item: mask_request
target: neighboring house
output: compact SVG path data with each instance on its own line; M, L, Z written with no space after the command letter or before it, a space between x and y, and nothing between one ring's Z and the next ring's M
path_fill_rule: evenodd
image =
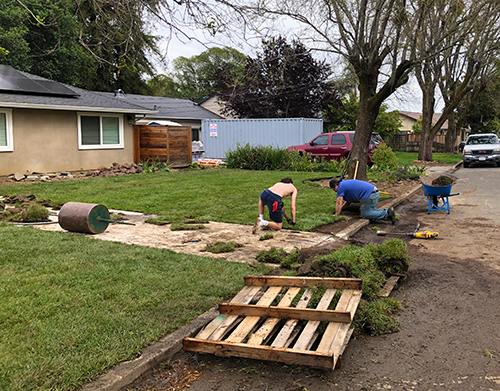
M133 162L133 126L136 116L156 115L157 110L147 108L119 99L56 82L27 73L18 71L9 66L0 65L0 175L8 175L13 173L70 171L92 169L102 166L110 167L114 161L121 164Z
M216 114L222 118L225 119L234 119L234 117L223 114L222 111L224 104L219 101L219 99L218 95L214 95L206 98L200 102L198 104L202 107Z
M403 132L414 133L412 128L415 123L421 118L422 114L420 113L411 112L399 111L401 121L403 126L399 131ZM448 129L448 121L445 121L438 134L445 134ZM439 119L442 113L434 113L432 123L435 124Z
M183 126L192 126L192 141L199 141L201 138L201 124L203 119L221 119L221 116L214 113L189 100L154 96L146 96L134 94L129 94L121 92L116 94L112 93L101 93L102 95L145 107L156 112L156 114L149 114L143 117L138 117L143 123L145 119L151 121L158 120L172 121Z

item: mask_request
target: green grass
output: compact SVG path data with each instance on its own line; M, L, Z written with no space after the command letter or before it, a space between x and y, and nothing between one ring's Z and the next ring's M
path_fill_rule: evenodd
M234 263L209 257L192 256L165 250L102 241L73 234L43 231L28 227L16 227L0 223L2 241L0 261L0 390L73 390L122 361L136 358L144 347L185 324L229 295L234 294L244 285L243 276L247 274L261 274L268 271L261 266L250 267L246 264Z
M449 164L455 164L462 160L462 155L460 154L433 153L433 162L439 162ZM408 152L394 151L398 159L399 165L404 165L410 163L418 159L418 152Z
M205 220L245 224L253 224L258 214L258 201L260 192L287 176L291 176L298 190L297 207L297 224L294 229L309 230L319 225L335 221L334 211L335 194L331 189L308 185L310 179L331 177L340 173L323 173L274 171L251 171L227 169L202 170L167 172L100 178L92 178L62 182L46 183L20 184L5 186L0 190L0 194L5 193L12 195L27 193L36 195L37 199L50 199L56 204L62 204L71 201L103 204L110 209L115 209L160 214L165 221L180 222L189 219ZM285 206L290 212L290 198L285 198Z

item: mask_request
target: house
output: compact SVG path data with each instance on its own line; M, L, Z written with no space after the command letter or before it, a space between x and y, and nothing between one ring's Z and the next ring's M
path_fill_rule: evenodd
M149 114L144 116L138 117L138 124L144 124L160 120L163 121L170 121L185 126L190 126L192 129L192 140L201 141L201 126L202 120L209 119L221 119L222 117L214 113L187 99L182 99L153 96L147 96L120 92L116 94L110 93L99 93L104 96L111 97L136 105L144 106L155 112L155 114Z
M420 119L422 115L421 113L411 112L399 111L401 121L403 126L399 131L404 132L413 133L413 125ZM445 134L448 129L448 121L446 120L440 130L438 134ZM435 124L439 119L442 113L434 113L432 123Z
M94 169L103 166L109 167L114 163L133 163L133 128L136 116L154 116L159 112L153 108L147 108L124 100L60 83L27 73L18 71L8 65L0 65L0 175L8 175L13 173L70 171Z
M200 102L198 104L205 109L210 111L215 114L216 114L221 117L219 118L226 119L233 119L234 117L227 115L222 113L222 111L224 104L220 102L218 95L214 95L206 98Z

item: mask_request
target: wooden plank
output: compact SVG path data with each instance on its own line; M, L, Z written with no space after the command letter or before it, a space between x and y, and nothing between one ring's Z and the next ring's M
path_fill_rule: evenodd
M284 347L292 334L293 331L299 320L292 319L287 321L280 332L271 345L271 346L276 347ZM304 292L301 298L297 304L296 308L306 308L310 300L312 295L311 288L307 288Z
M382 290L379 295L379 297L389 297L392 291L396 286L398 282L400 277L398 276L392 275L386 282Z
M329 331L330 325L328 326L317 350L318 351L326 354L330 354L334 355L335 366L337 365L337 361L342 354L350 338L353 328L349 325L336 323L338 324L331 324L332 326ZM345 296L349 298L346 309L350 311L354 314L361 298L362 291L347 292L349 293ZM327 334L331 334L332 330L335 332L335 336L329 340ZM345 302L341 304L345 306Z
M282 286L305 287L319 286L331 289L361 289L362 283L362 279L342 278L333 278L311 277L289 277L267 276L245 276L245 285L274 286Z
M335 339L332 344L329 351L330 354L334 354L337 357L339 357L345 348L344 346L345 340L349 330L350 325L345 324L341 324ZM347 310L351 311L354 315L362 295L362 291L354 291L351 299L348 306Z
M263 342L270 334L274 328L278 323L280 319L276 318L268 318L264 323L249 339L246 344L253 345L261 345ZM300 291L301 288L295 287L289 289L278 304L278 307L289 307L293 301L295 297Z
M304 350L306 349L317 328L321 323L318 321L308 321L294 346L295 349ZM336 289L327 289L320 300L318 304L317 309L323 310L328 308L336 292Z
M247 336L254 326L256 325L260 318L259 316L246 316L244 320L238 326L229 336L225 341L232 342L242 342ZM269 287L257 304L261 306L268 306L272 304L272 303L280 292L283 287L277 286L273 287Z
M263 360L281 362L293 365L306 365L319 368L334 369L334 358L332 355L320 353L312 351L299 351L295 349L280 348L265 346L255 346L239 343L232 343L225 341L207 341L194 338L184 338L183 345L185 350L214 354L220 356L228 357L235 356Z
M276 306L265 306L241 304L226 304L224 303L219 305L219 312L224 315L241 315L263 317L268 317L294 319L333 322L349 323L352 321L350 312L345 311L327 310L322 310L305 308L301 309L293 308L283 308Z
M340 327L340 323L330 323L327 327L323 335L319 345L317 351L325 353L328 353L333 342L337 334ZM344 290L337 304L336 309L342 310L346 310L353 296L354 290Z
M232 316L228 317L220 315L217 317L200 331L196 337L200 339L214 339L219 339L222 335L218 338L217 335L213 336L214 332L220 328L223 330L227 330L233 323L237 318L237 316ZM256 287L245 286L243 289L229 302L240 303L249 303L253 298L260 290L260 288L255 289Z

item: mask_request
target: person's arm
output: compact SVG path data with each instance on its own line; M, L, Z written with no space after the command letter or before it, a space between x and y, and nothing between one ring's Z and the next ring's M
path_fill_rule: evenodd
M337 197L336 206L336 211L335 215L338 216L340 215L342 209L346 203L346 201L344 201L343 196L339 196Z
M296 202L297 194L297 190L294 185L293 187L293 191L291 197L291 207L292 223L295 224L296 220Z

